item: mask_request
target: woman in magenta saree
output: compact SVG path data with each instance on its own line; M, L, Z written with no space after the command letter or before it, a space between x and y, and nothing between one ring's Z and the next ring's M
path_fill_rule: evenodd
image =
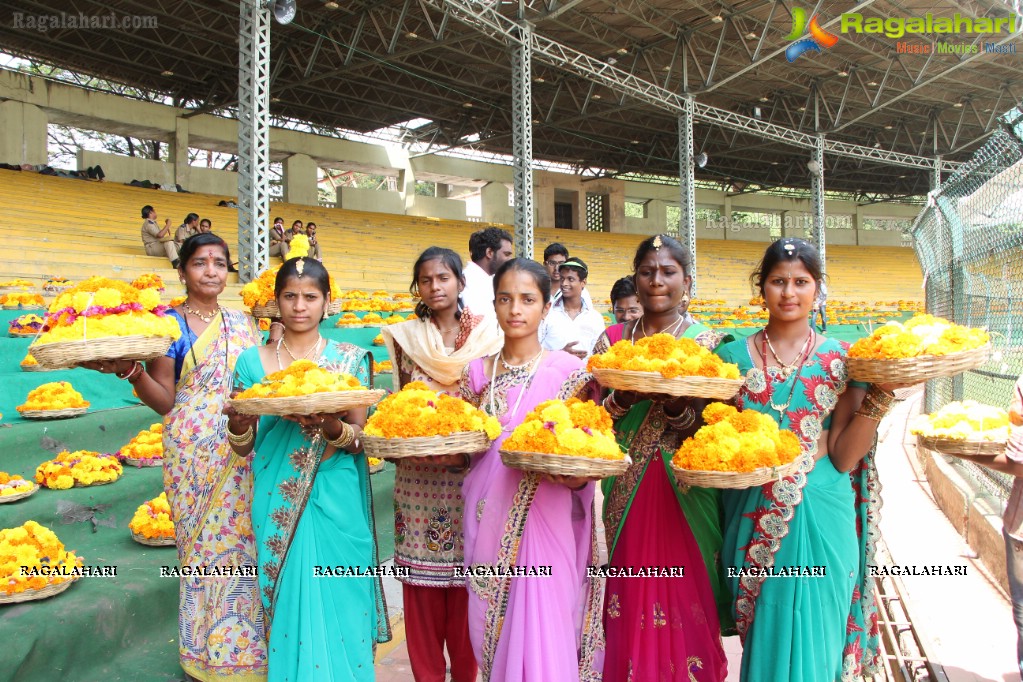
M603 675L604 682L663 680L722 682L726 674L726 661L720 638L721 623L727 620L729 601L717 560L721 544L721 522L717 490L677 488L669 461L682 440L698 430L703 402L616 391L603 403L613 417L620 444L629 451L633 462L624 475L602 481L605 497L603 513L610 568L684 566L684 577L608 577L606 584L603 619L607 647ZM691 282L687 273L691 258L676 240L661 235L641 242L635 258L636 288L645 313L643 318L610 327L593 348L596 355L622 339L633 340L660 332L691 339L712 350L724 335L685 319L678 309Z
M463 486L464 499L465 561L468 572L470 636L484 682L570 682L601 679L599 591L585 569L596 562L596 541L593 525L594 484L583 480L552 480L504 466L498 452L503 441L537 403L556 398L566 399L589 390L592 385L578 358L560 351L546 352L540 346L536 331L549 300L550 281L541 265L515 258L495 274L495 308L506 339L501 353L471 362L462 375L462 397L499 418L504 432L484 454L475 455ZM514 567L550 567L549 577L496 577L481 574L491 569L504 570Z

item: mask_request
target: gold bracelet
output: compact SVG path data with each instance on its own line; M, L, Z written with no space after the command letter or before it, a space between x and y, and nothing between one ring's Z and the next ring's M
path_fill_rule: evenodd
M625 416L629 410L620 406L614 398L614 393L612 392L606 397L602 403L602 405L609 414L613 420L618 420Z
M254 431L252 426L250 426L241 434L235 434L230 431L230 429L227 430L227 435L229 443L240 447L244 447L252 443L255 437Z
M325 433L323 434L328 444L334 447L338 450L343 450L350 446L355 440L355 432L354 427L347 423L339 420L342 426L342 432L334 439L327 438Z

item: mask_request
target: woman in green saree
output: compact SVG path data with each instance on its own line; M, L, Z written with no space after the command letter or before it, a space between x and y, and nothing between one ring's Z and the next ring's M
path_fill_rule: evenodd
M270 680L372 680L375 644L391 639L378 577L315 577L316 567L376 568L377 559L368 466L359 441L367 410L363 407L345 413L256 418L231 412L228 437L238 455L252 455L254 477L253 526L257 542L260 586L267 619ZM250 349L240 356L235 373L236 388L246 388L299 359L308 359L333 372L353 374L365 385L371 380L367 353L354 345L327 342L318 332L329 301L329 277L316 259L297 258L286 261L278 273L274 290L286 332L276 344Z
M685 577L609 578L606 583L604 620L606 644L604 682L635 680L721 681L725 678L726 662L720 638L720 614L727 615L728 597L715 559L721 544L721 524L717 491L702 489L678 490L669 462L682 440L701 426L702 401L615 391L603 403L614 419L619 441L634 461L624 475L602 481L609 565L613 567L685 566ZM724 336L686 318L680 308L689 298L691 257L680 243L668 236L655 236L641 243L634 258L635 287L645 314L638 319L609 327L595 345L594 354L602 353L615 342L663 333L692 340L712 350Z

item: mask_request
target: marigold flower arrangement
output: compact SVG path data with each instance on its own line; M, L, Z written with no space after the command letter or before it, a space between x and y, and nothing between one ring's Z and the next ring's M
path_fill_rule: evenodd
M11 475L0 470L0 498L30 491L34 486L33 482L25 479L19 475Z
M383 324L383 317L377 313L371 312L365 315L362 319L363 324L371 324L378 325Z
M340 316L335 324L336 327L344 327L364 324L358 316L350 312L346 312Z
M38 340L39 344L116 336L156 336L177 339L181 332L177 322L165 313L170 309L161 303L158 290L150 288L138 289L127 283L102 277L92 277L68 289L59 295L49 308L43 333Z
M393 366L392 361L388 360L378 362L374 361L372 365L373 371L375 373L382 373L393 372Z
M367 457L367 463L370 468L378 466L383 462L383 459L374 457Z
M384 322L387 325L391 325L398 324L406 320L399 315L391 315L385 319Z
M277 273L280 267L279 265L265 271L257 278L249 282L242 287L240 294L244 305L251 309L258 306L265 306L275 301L275 286ZM329 280L331 300L338 300L341 296L341 292L332 275ZM291 257L299 257L295 252L294 240L303 235L297 235L292 241Z
M951 402L932 414L918 416L911 428L911 434L933 438L937 438L961 441L1006 441L1009 436L1009 414L1003 409L982 404L974 400L965 400L960 402Z
M22 288L29 288L34 286L34 282L21 278L0 282L0 288L13 288L17 287Z
M30 519L20 526L0 530L0 592L8 595L38 589L72 580L73 576L67 576L60 574L82 565L82 559L72 551L66 551L64 546L51 530ZM49 575L22 575L22 566L30 570L44 567L51 569L61 568L65 571L54 571Z
M257 321L258 329L261 331L269 331L272 322L270 318L260 317Z
M907 323L890 322L874 330L872 334L857 341L849 348L848 355L852 358L879 359L893 359L910 358L926 355L942 356L947 354L980 348L989 342L989 334L982 329L971 328L955 324L929 314L916 314Z
M364 431L365 435L386 438L404 438L446 436L456 433L483 431L490 440L496 439L502 431L499 421L459 398L435 391L422 382L409 382L400 391L392 394L378 404L374 413L368 420Z
M52 276L47 279L43 285L44 291L59 291L70 287L73 283L72 281L62 276Z
M169 301L168 306L172 308L177 307L184 303L188 296L178 296L174 297Z
M566 401L550 400L539 404L525 417L523 421L502 444L502 450L540 453L613 460L624 459L624 454L615 440L611 417L603 407L591 401L582 401L577 398L571 398Z
M777 423L768 416L753 410L740 411L726 403L712 402L703 410L703 418L706 423L691 437L686 439L675 454L672 461L677 468L696 471L749 472L762 468L782 466L791 463L801 452L800 442L792 432L779 430Z
M44 319L38 315L34 314L25 314L9 321L9 334L20 335L33 335L37 334L44 324Z
M38 466L35 475L35 482L52 489L68 489L77 485L81 487L116 481L124 471L116 455L83 450L71 452L64 450L52 459L44 462Z
M334 373L320 367L310 360L303 359L294 362L285 369L266 375L262 382L255 384L236 396L236 399L292 397L322 393L365 389L353 375Z
M131 286L139 290L152 289L162 292L166 289L160 275L156 273L145 273L131 282Z
M7 307L15 307L19 306L24 307L45 307L45 301L40 294L30 293L9 293L0 295L0 305Z
M303 234L296 234L291 238L289 253L289 259L292 258L307 257L310 249L310 243L307 235Z
M381 346L385 345L384 339L382 334L378 334L378 335L374 337L373 342L372 340L373 345Z
M664 378L674 378L686 376L696 376L731 379L740 379L737 365L724 362L718 357L691 339L676 339L670 334L656 334L632 343L627 340L617 342L605 353L592 356L588 362L588 369L611 369L642 372L660 373Z
M120 450L117 454L122 459L139 460L138 466L149 465L162 460L163 454L163 423L154 423L148 429L142 430L125 445Z
M165 492L156 497L147 501L138 507L129 525L129 529L134 533L149 539L160 538L175 538L174 525L170 515L171 511Z
M24 359L20 363L21 368L28 367L33 367L38 366L38 361L30 354L32 353L27 353Z
M367 299L371 297L366 291L355 289L357 290L351 290L344 292L343 297L345 299Z
M16 407L19 412L59 410L75 408L89 407L91 402L84 400L82 395L69 382L63 381L45 383L30 391L24 403Z

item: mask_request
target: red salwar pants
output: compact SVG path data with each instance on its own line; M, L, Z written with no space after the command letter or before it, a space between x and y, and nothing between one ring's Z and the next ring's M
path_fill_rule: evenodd
M467 617L467 591L464 586L441 588L403 584L403 596L405 613L407 649L415 682L446 682L446 663L444 654L445 642L450 658L451 682L475 682L477 675L477 666L469 636Z

